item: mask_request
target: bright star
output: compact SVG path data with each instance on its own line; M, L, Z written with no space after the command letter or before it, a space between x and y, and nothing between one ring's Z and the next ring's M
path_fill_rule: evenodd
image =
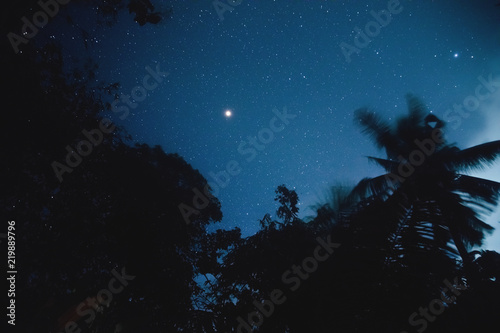
M225 113L224 113L227 118L231 117L232 115L232 114L231 110L226 110Z
M459 54L457 53L455 53L454 56L454 58L458 58Z

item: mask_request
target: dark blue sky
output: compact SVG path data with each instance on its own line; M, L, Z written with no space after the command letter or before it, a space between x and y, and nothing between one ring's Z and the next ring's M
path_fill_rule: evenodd
M93 11L72 4L40 33L61 41L67 52L67 59L89 55L99 63L98 78L110 82L121 82L120 92L128 94L144 80L147 65L170 74L122 120L115 114L111 115L113 121L124 126L136 142L161 145L166 152L177 152L211 182L210 172L216 173L225 169L229 161L236 160L242 168L218 194L224 216L222 228L239 226L246 236L258 231L258 220L268 213L275 214L274 190L280 183L296 189L301 201L301 217L311 214L307 207L318 202L330 185L338 183L353 185L362 178L380 174L382 170L367 162L366 155L383 156L353 123L353 110L370 105L386 119L392 119L406 112L404 94L411 92L421 97L433 113L453 123L448 129L448 139L463 148L490 140L500 139L500 83L480 88L487 95L466 118L453 110L453 106L470 100L481 81L478 77L500 79L500 7L495 7L496 1L473 1L461 0L419 1L401 0L389 22L378 31L372 31L371 42L346 59L339 45L346 43L353 46L356 28L376 27L371 11L379 12L395 1L244 0L221 20L210 0L169 1L174 10L172 18L155 25L138 26L124 10L113 27L96 27L97 17ZM296 116L280 131L268 136L274 108L283 111ZM250 138L259 135L267 141L251 161L246 161L250 154L240 154L237 149L244 140L250 148ZM75 24L90 31L89 48L85 50L78 29L64 22L65 15L71 16ZM500 164L496 164L484 177L500 181ZM500 231L486 245L500 251ZM152 0L157 9L167 10L167 1ZM223 116L226 109L233 111L230 118Z

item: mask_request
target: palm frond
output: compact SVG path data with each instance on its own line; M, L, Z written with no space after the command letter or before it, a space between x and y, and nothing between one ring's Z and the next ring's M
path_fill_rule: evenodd
M493 141L462 150L456 149L442 162L451 170L461 171L480 170L484 169L487 166L491 166L500 155L500 140Z
M374 178L367 177L362 179L352 190L349 196L351 200L357 201L361 201L368 198L376 196L383 197L387 197L390 192L394 190L394 185L391 181L390 174L383 174L385 175L378 176Z
M387 159L378 158L370 156L367 156L368 160L380 166L386 170L388 172L394 172L394 170L396 170L399 164L399 162Z
M414 258L421 258L421 255L435 254L439 253L449 258L454 259L459 255L456 249L453 245L452 238L447 227L440 223L442 218L437 213L438 209L433 202L416 202L416 204L399 211L398 226L390 237L389 240L391 250L387 258L392 262L399 262L403 263Z
M470 207L464 204L458 195L452 195L445 198L441 198L440 202L441 206L447 208L443 212L443 216L445 216L449 219L448 226L464 244L470 247L473 246L481 246L485 235L491 233L494 229L493 227L481 220L478 216L478 212Z
M437 117L430 114L428 110L420 99L414 95L408 94L406 96L408 107L408 114L397 118L394 134L398 141L398 150L394 157L402 153L404 157L416 149L415 144L415 139L421 140L429 137L433 128L430 123L436 122L436 127L442 127Z
M498 182L476 177L465 175L459 175L454 183L456 191L462 192L468 194L471 198L481 200L491 205L496 205L500 197L500 183Z
M354 112L354 117L356 124L362 127L362 133L369 135L373 139L375 144L378 149L385 148L392 148L394 145L394 140L391 133L391 129L390 124L384 121L373 111L367 108L360 108Z
M352 186L336 185L331 187L328 193L324 195L320 202L309 207L316 212L316 217L309 217L312 218L319 218L323 220L327 220L331 223L340 223L347 216L353 212L355 205L359 202L354 201L355 197L349 196L352 190Z
M429 113L427 108L421 99L416 96L412 94L408 94L404 97L406 97L408 108L408 118L410 122L416 125L423 125L425 116Z

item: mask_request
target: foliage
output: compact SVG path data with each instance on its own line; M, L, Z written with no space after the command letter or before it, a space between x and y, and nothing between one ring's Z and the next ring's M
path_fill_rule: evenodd
M142 144L128 146L123 128L107 135L91 154L60 183L51 168L52 160L64 160L64 147L79 142L82 129L97 128L108 107L104 100L115 93L119 84L95 83L96 64L86 59L67 71L59 44L49 43L43 46L27 45L22 55L10 53L5 56L3 100L6 106L1 118L0 204L2 221L15 220L18 234L16 253L20 266L17 283L18 329L24 332L53 332L63 330L69 319L76 321L82 332L237 332L238 317L245 318L255 310L255 302L268 301L273 290L282 289L286 298L262 324L258 332L397 332L408 328L408 316L441 295L444 280L459 277L469 287L426 331L431 332L489 332L496 323L500 300L500 254L486 250L469 252L473 246L481 246L484 235L492 229L479 218L479 211L490 211L499 200L500 184L466 175L466 171L489 166L500 155L500 143L496 141L462 150L444 141L434 141L435 148L412 173L395 182L401 163L406 163L436 129L444 132L446 123L428 112L419 98L408 96L408 113L393 124L387 123L366 107L357 111L355 120L386 156L369 158L386 170L386 174L373 178L365 178L352 188L333 186L329 200L316 205L316 216L306 223L299 218L299 199L296 192L281 184L276 190L278 222L266 214L257 233L242 239L240 229L207 232L207 226L222 220L221 206L217 198L211 196L208 204L191 224L186 224L178 209L178 204L192 202L194 188L205 188L207 180L180 156ZM135 277L123 292L116 294L108 307L100 306L95 319L89 322L75 311L79 304L95 297L112 279L111 271L123 268ZM319 243L318 239L328 239L341 245L305 277L295 291L283 278L284 273L312 258ZM113 18L125 2L99 0L104 15ZM8 3L16 20L34 1ZM19 22L4 14L4 35Z

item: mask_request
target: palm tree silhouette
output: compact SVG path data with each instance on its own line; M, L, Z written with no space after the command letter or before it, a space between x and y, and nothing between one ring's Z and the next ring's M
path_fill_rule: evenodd
M500 191L500 183L463 174L463 172L480 169L492 164L500 154L500 141L494 141L462 150L446 142L443 136L444 122L428 111L422 102L414 95L407 95L408 115L399 118L393 126L367 108L358 109L355 113L355 122L370 136L377 147L386 151L386 158L367 157L372 161L385 169L387 173L376 177L361 180L350 195L363 200L379 198L397 208L397 220L393 227L392 242L393 249L400 247L411 239L412 245L422 249L429 248L440 248L452 256L454 251L450 246L453 242L462 260L466 274L470 277L473 258L468 251L474 246L480 246L486 233L492 232L493 228L481 220L480 213L490 213L498 202Z

